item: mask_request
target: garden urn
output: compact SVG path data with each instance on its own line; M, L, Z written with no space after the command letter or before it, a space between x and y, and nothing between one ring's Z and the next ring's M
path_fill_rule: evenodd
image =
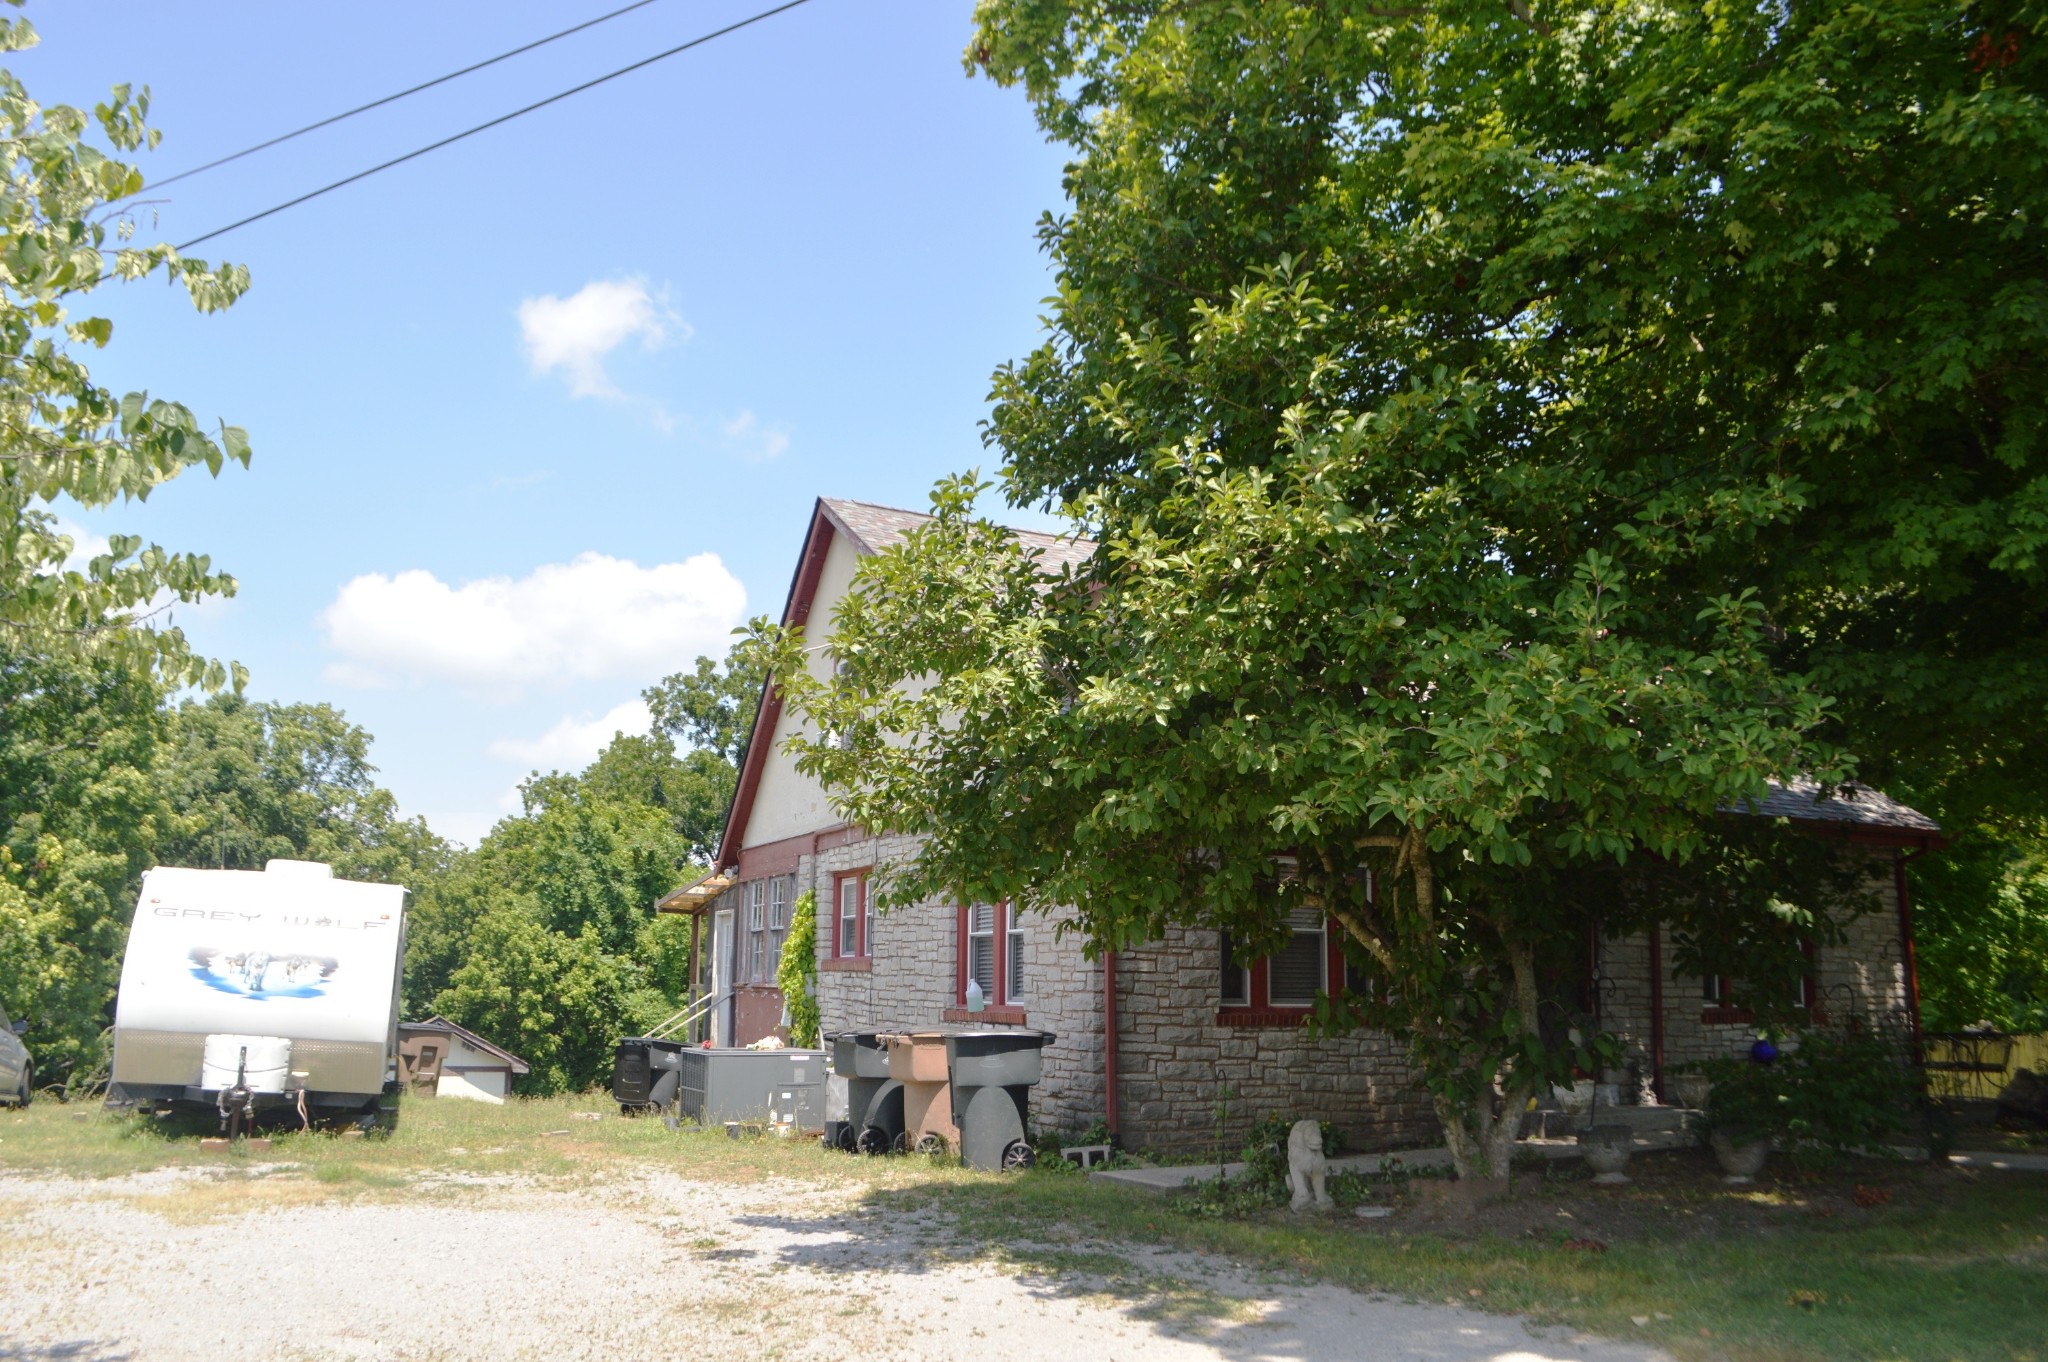
M1605 1185L1622 1184L1630 1181L1623 1171L1633 1151L1633 1130L1625 1125L1595 1125L1580 1132L1577 1137L1582 1156L1595 1175L1592 1182Z
M1751 1184L1766 1162L1770 1149L1769 1136L1748 1132L1714 1132L1709 1138L1710 1145L1725 1176L1724 1181L1731 1185Z

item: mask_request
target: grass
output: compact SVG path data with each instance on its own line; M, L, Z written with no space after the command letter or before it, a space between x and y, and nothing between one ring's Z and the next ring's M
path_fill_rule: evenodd
M2048 1362L2039 1305L2048 1298L2048 1175L1953 1172L1868 1163L1818 1180L1784 1175L1747 1192L1724 1188L1693 1155L1644 1156L1632 1188L1591 1188L1569 1165L1523 1183L1515 1198L1466 1222L1440 1212L1442 1188L1417 1187L1391 1220L1288 1216L1283 1210L1220 1217L1184 1203L1049 1172L999 1178L924 1159L857 1160L798 1141L726 1138L721 1131L670 1132L658 1121L624 1119L601 1097L578 1097L493 1105L409 1101L394 1132L356 1139L321 1133L278 1135L269 1153L201 1151L198 1130L47 1103L0 1115L0 1168L94 1182L172 1221L207 1220L324 1200L483 1195L493 1188L626 1181L622 1175L662 1169L695 1180L819 1190L857 1236L908 1210L941 1213L949 1224L934 1246L951 1257L982 1256L1019 1273L1061 1278L1169 1329L1232 1318L1243 1306L1225 1295L1133 1267L1118 1248L1140 1243L1232 1258L1256 1271L1524 1315L1539 1323L1661 1343L1682 1358L1762 1362L1855 1359L1861 1362ZM681 1241L712 1270L721 1248L714 1228L691 1226ZM18 1215L28 1189L0 1180L0 1225ZM160 1169L211 1169L211 1178L135 1178Z

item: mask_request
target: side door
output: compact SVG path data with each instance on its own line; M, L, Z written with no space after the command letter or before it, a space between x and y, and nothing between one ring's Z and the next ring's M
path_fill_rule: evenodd
M714 999L723 999L732 987L733 974L732 965L735 946L735 913L728 908L713 913L711 994ZM723 1047L731 1044L731 1000L715 1003L712 1012L712 1041L714 1046Z

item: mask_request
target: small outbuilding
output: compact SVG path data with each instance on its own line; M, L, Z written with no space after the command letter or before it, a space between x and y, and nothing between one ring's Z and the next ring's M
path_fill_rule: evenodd
M408 1090L425 1095L500 1103L512 1092L513 1080L530 1072L529 1063L446 1018L434 1016L424 1020L399 1024L401 1078Z

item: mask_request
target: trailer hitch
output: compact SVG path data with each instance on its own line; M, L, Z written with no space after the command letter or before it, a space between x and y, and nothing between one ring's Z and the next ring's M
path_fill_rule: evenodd
M217 1102L222 1131L232 1140L253 1130L254 1092L246 1083L247 1046L242 1046L239 1053L237 1077L234 1085L218 1093Z

